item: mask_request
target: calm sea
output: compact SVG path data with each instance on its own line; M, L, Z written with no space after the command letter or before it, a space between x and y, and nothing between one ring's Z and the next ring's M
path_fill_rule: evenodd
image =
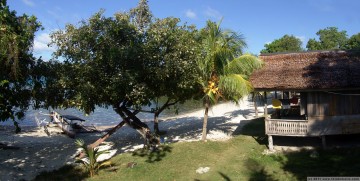
M63 115L73 115L81 118L86 120L85 125L104 126L113 125L118 124L121 120L120 115L116 114L112 107L105 108L97 107L94 112L87 116L82 112L78 110L73 108L67 109L54 109L58 112ZM50 116L43 114L49 114L50 111L46 109L39 109L35 110L30 107L25 116L22 120L18 120L20 126L36 126L39 124L44 125L50 120ZM197 110L202 109L202 102L200 101L191 100L186 102L183 104L177 104L179 114L190 112ZM172 106L172 108L164 110L162 114L160 115L160 119L176 115L175 110ZM154 115L149 113L140 113L136 115L142 120L146 122L148 121L152 121ZM0 125L13 125L12 121L10 120L4 122L0 122ZM151 107L144 107L144 110L151 110Z

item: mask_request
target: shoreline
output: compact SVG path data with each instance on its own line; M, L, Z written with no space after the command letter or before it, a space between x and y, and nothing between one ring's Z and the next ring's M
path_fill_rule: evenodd
M76 151L75 140L68 137L55 131L57 129L51 129L51 136L48 136L41 128L28 126L24 127L22 133L18 134L10 134L8 126L0 126L0 142L19 147L18 151L14 149L0 150L0 180L9 180L32 179L41 172L57 169L67 164L71 164L74 160L72 157ZM231 103L224 103L214 106L209 112L207 139L214 141L224 141L230 139L235 132L239 132L248 121L254 117L254 108L250 102L245 99L238 105ZM164 139L169 143L185 141L199 141L201 137L204 110L198 110L184 114L180 114L175 116L160 120L159 126L160 130L168 131L164 136ZM143 140L137 132L128 126L124 126L118 130L106 140L114 143L114 148L118 149L117 154L127 152L142 147ZM99 132L93 133L81 133L76 135L76 137L84 140L86 144L90 144L102 136L105 133ZM146 122L151 130L153 128L153 121ZM109 128L112 126L101 126L96 129L104 129ZM261 108L257 109L261 112Z

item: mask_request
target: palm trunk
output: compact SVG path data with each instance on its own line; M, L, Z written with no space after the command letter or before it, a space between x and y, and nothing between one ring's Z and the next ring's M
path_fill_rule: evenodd
M206 141L207 132L207 128L208 114L209 105L209 101L208 97L205 101L205 110L203 124L202 140L202 141Z

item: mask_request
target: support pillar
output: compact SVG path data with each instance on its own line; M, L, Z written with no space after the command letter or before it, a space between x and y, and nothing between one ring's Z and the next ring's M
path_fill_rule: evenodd
M321 135L322 145L323 149L324 149L328 148L326 146L326 138L324 134L322 137Z
M274 151L273 142L273 140L272 135L268 135L268 146L270 151Z
M264 114L266 120L267 118L268 111L267 108L267 95L265 91L264 93L265 100L264 103Z

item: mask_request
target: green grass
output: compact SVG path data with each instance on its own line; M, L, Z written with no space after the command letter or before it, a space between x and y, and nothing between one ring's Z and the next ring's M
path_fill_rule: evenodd
M112 159L113 167L102 169L96 177L90 178L80 169L76 167L66 167L61 170L41 174L34 180L81 180L85 179L92 180L202 180L306 180L306 176L358 176L360 168L360 148L337 149L326 151L319 150L319 158L310 158L311 151L303 151L284 154L264 155L261 153L266 149L266 138L264 135L264 124L263 119L258 119L246 125L239 135L232 139L224 142L205 142L176 143L163 146L161 150L150 154L140 150L136 152L123 154L117 156ZM200 167L210 167L210 172L201 175L194 172ZM135 161L136 165L132 168L128 168L128 164Z

